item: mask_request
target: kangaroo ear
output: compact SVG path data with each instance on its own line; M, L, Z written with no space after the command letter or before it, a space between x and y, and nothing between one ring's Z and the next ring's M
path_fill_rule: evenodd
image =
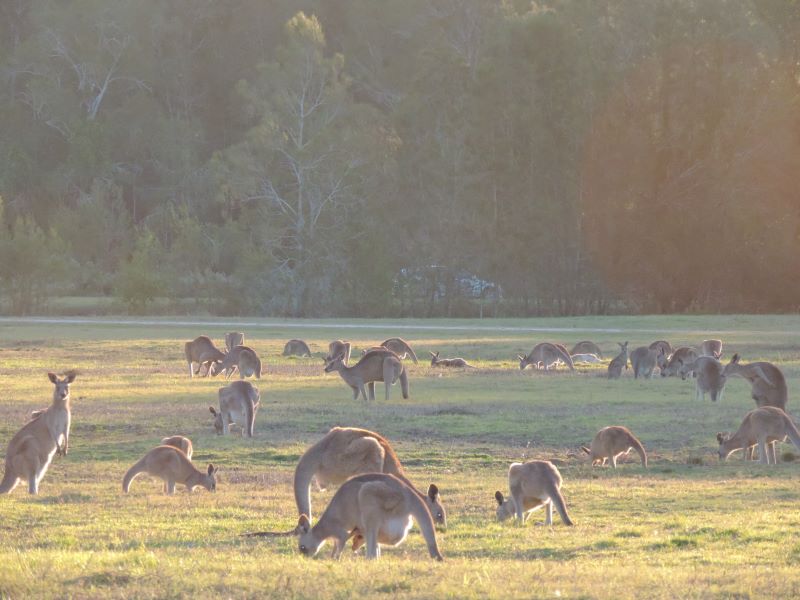
M585 452L587 454L591 454L591 450L588 448L584 446L581 446L581 450Z
M209 410L212 415L216 416L217 414L217 412L214 407L210 406L209 405Z
M521 355L518 354L517 357L520 361L525 360L525 357Z
M74 371L70 370L65 375L65 381L69 384L71 384L75 379L77 375L78 374Z
M719 431L716 435L716 438L719 444L723 443L724 439L724 435L720 432Z
M207 474L209 475L211 475L217 470L213 467L215 466L211 463L209 463L207 469Z
M309 519L307 515L303 514L299 516L298 524L296 530L300 535L307 533L311 527Z
M740 360L740 355L737 353L735 353L731 359L730 363L733 364L738 364Z
M54 384L56 384L58 381L57 377L54 373L50 372L47 373L49 374L47 374L50 381Z
M504 497L502 493L500 491L496 491L495 494L495 499L497 500L498 504L498 505L502 505L504 501Z
M432 482L429 486L427 494L429 498L433 501L435 501L436 500L439 493L438 487L434 484Z

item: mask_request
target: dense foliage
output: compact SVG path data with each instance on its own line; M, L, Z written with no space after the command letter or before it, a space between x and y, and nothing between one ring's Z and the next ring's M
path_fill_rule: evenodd
M9 0L0 4L0 292L4 311L37 312L51 295L119 297L132 311L147 311L156 297L211 313L289 315L390 315L567 314L630 311L795 311L800 297L800 193L793 179L800 170L800 3L796 0L621 0L577 1L393 0L173 0Z

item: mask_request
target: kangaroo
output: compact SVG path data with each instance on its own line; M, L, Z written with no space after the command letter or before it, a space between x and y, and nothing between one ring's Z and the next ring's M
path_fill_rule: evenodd
M704 340L701 345L701 356L711 356L719 360L722 355L722 340L710 339L712 340Z
M414 351L408 343L401 338L395 337L393 338L389 338L383 341L379 346L390 350L396 354L402 359L411 358L415 365L419 362ZM361 355L366 354L368 350L364 350Z
M206 365L206 377L211 371L212 365L221 362L226 357L214 344L209 337L204 335L198 337L191 341L185 343L185 354L189 367L190 377L199 374L202 366ZM194 370L193 363L198 363L197 371Z
M77 374L70 370L62 380L53 373L48 373L48 377L55 387L51 406L29 421L16 433L9 443L5 458L5 469L3 478L0 482L0 493L10 493L22 479L28 480L28 490L30 494L38 494L38 488L55 454L66 456L68 452L71 419L70 396L70 386Z
M630 357L630 361L632 369L634 373L634 378L637 379L640 375L644 378L652 378L657 362L658 357L663 354L663 348L653 349L643 346L635 348Z
M343 364L348 367L351 354L351 343L340 340L336 340L329 343L329 352L325 359L325 363L330 362L340 355L343 356Z
M573 364L580 363L590 363L595 364L601 362L601 358L594 354L581 353L583 354L572 354L571 357Z
M663 349L664 356L669 357L673 352L673 348L671 344L667 341L663 340L658 340L651 343L647 348L656 350Z
M572 349L569 353L571 356L577 354L590 354L603 359L602 353L598 345L591 341L585 340L586 341L581 341L575 344Z
M699 401L704 400L705 394L709 393L712 401L721 400L723 392L726 382L726 378L723 374L723 366L717 359L711 356L700 356L694 362L686 363L679 359L678 373L684 381L690 372L695 374L695 399Z
M166 485L166 493L170 495L174 493L176 483L185 484L187 491L191 492L196 487L203 487L212 492L216 490L216 480L215 475L219 469L209 462L206 474L195 468L187 456L181 450L169 445L161 445L149 451L126 472L122 484L123 492L128 494L132 481L143 472L162 479Z
M733 451L740 449L747 449L757 442L759 450L759 459L762 464L777 464L777 458L774 442L785 439L787 435L797 449L800 450L800 432L789 417L782 409L771 406L762 406L747 413L738 430L734 435L727 437L720 433L716 434L719 445L719 458L724 461Z
M286 342L282 355L285 356L299 356L303 357L312 355L309 347L303 340L293 339Z
M623 343L618 343L622 351L614 358L610 362L607 369L608 379L615 379L620 377L623 369L628 369L628 342Z
M574 372L574 365L569 354L562 345L545 342L536 345L527 356L518 355L520 370L524 370L528 365L535 365L537 369L541 364L545 370L549 370L550 367L555 365L560 360L566 364Z
M569 526L574 525L567 512L565 501L561 492L562 478L557 468L550 461L533 460L525 463L512 463L509 469L508 477L511 494L510 498L505 498L500 491L496 491L495 495L498 505L496 513L499 521L503 521L515 514L518 525L523 525L528 515L536 509L546 507L545 525L552 525L553 506L555 506L563 522Z
M785 377L778 367L768 362L755 362L744 365L740 364L740 357L738 353L733 355L730 361L723 369L723 377L738 376L745 378L751 383L751 396L758 407L773 406L785 411L788 398L787 387Z
M674 376L678 375L681 364L693 363L699 356L696 349L692 347L679 347L671 354L665 363L662 359L661 376L666 377Z
M188 459L191 459L193 454L193 448L191 440L185 436L175 435L177 436L166 437L162 439L160 445L165 446L171 446L180 450L186 455Z
M261 360L253 349L247 346L236 346L231 351L224 355L222 362L212 367L212 375L215 376L224 371L228 380L234 371L238 369L241 380L254 374L257 379L261 379L261 373L262 369Z
M439 359L439 352L434 353L432 352L428 352L431 356L431 367L437 366L462 368L469 367L475 368L473 366L467 363L465 359L461 358Z
M241 424L241 436L253 437L256 413L260 404L260 394L258 389L249 382L240 380L218 390L219 410L215 410L211 405L208 409L215 418L214 427L217 435L228 435L230 423Z
M308 449L299 460L294 476L294 495L299 514L307 516L311 521L310 486L312 479L316 479L319 488L324 489L329 485L338 485L354 475L371 472L386 473L392 474L412 488L426 504L436 523L446 527L446 511L441 503L438 487L431 483L426 494L419 492L407 479L399 459L388 441L379 434L364 429L333 427L323 438Z
M614 469L617 465L617 458L623 454L627 455L632 448L639 454L643 467L647 468L647 455L640 441L625 426L609 426L600 430L593 439L590 449L584 446L580 448L589 455L593 464L605 465L607 459L611 460Z
M386 349L381 351L370 351L360 359L358 363L351 367L345 366L343 354L326 363L325 372L337 371L345 382L350 386L354 393L353 400L358 399L359 395L368 400L365 384L369 389L369 400L375 401L374 382L382 380L385 384L385 399L389 401L390 387L399 379L401 383L402 397L408 400L408 380L406 371L399 357L390 350Z
M244 333L240 332L227 332L224 338L226 347L228 352L237 346L244 345Z

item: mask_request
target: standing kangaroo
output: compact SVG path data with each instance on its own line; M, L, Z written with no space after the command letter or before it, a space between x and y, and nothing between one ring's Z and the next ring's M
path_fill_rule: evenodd
M658 357L663 354L663 348L653 349L644 346L635 348L630 355L630 362L634 374L634 378L638 379L640 375L644 378L652 378L657 362Z
M388 441L379 434L364 429L333 427L323 438L308 449L301 457L294 474L294 494L299 515L306 515L310 521L312 517L311 509L310 488L312 479L316 479L319 488L324 489L329 485L338 485L355 475L371 472L392 474L407 484L426 504L436 523L446 527L446 512L440 500L438 487L431 483L426 494L418 491L405 476L403 468L396 454Z
M255 418L260 402L260 394L258 389L249 382L241 380L232 383L226 387L219 388L218 392L219 410L215 410L212 406L208 407L214 418L214 427L217 435L227 435L229 431L229 424L234 423L241 425L241 436L253 437Z
M709 393L712 401L721 400L726 381L723 371L723 366L717 359L711 356L700 356L693 362L685 363L679 358L678 373L684 381L689 373L694 373L695 378L695 399L699 401L704 400L705 394Z
M285 344L282 355L285 356L299 356L303 357L307 356L311 357L311 352L307 343L302 340L296 339L291 339Z
M229 332L225 334L224 338L227 351L230 352L233 348L237 346L244 345L244 333L240 332Z
M647 468L647 455L643 446L630 430L622 426L610 426L602 429L597 433L591 444L591 449L584 446L580 448L589 455L593 466L597 464L604 465L609 458L614 469L617 465L617 459L621 454L627 455L632 448L639 454L643 467Z
M538 369L540 364L546 370L555 365L559 360L565 363L572 371L574 371L574 365L571 356L562 345L545 342L535 345L527 356L518 355L520 370L524 370L528 365L534 365Z
M678 376L680 367L683 364L693 363L699 356L697 350L692 347L679 347L671 354L665 362L663 360L659 363L664 365L660 367L662 377Z
M328 372L337 371L345 382L350 386L354 394L354 401L361 395L364 401L368 400L365 384L369 389L369 400L375 400L374 382L382 380L385 384L385 399L389 401L390 387L399 379L401 383L402 397L408 399L408 380L406 371L399 357L389 350L373 350L364 355L353 367L345 366L343 354L326 363L324 371Z
M348 367L351 354L352 347L350 342L346 342L341 340L336 340L329 343L329 352L325 359L325 363L332 362L336 357L342 356L344 365Z
M712 339L710 340L704 340L701 345L701 356L711 356L717 359L720 359L722 355L722 340Z
M71 419L70 396L70 385L76 377L76 372L68 372L64 379L60 379L53 373L48 373L48 377L55 387L51 406L26 423L10 441L5 458L5 469L3 478L0 482L0 493L10 493L22 479L27 480L29 494L38 494L39 484L44 476L55 454L66 456L68 452Z
M235 370L239 371L240 378L243 379L254 374L257 379L261 378L262 367L261 360L253 349L247 346L239 346L235 347L225 355L221 363L212 367L212 375L215 376L224 371L228 380Z
M533 511L542 507L546 507L545 525L552 525L553 506L555 506L563 522L569 526L574 525L567 512L565 501L561 492L562 478L557 468L549 461L534 460L524 463L512 463L508 471L509 488L512 495L506 499L500 491L496 491L495 495L498 505L496 513L499 521L503 521L515 514L518 525L523 525L528 515Z
M602 353L598 345L591 341L585 340L586 341L581 341L575 344L572 349L569 353L570 355L583 354L591 354L597 356L595 357L603 358Z
M188 491L192 492L195 487L203 487L212 492L216 490L216 480L215 475L219 469L209 463L205 474L194 467L187 455L177 448L167 445L161 445L151 450L141 459L134 464L125 474L122 484L123 492L128 493L132 482L142 472L162 479L166 485L166 494L174 494L176 482L185 485Z
M785 411L788 398L788 392L785 377L778 367L768 362L755 362L744 365L739 363L740 357L738 353L733 355L729 363L724 367L723 377L738 376L745 378L751 385L752 390L751 395L758 407L773 406Z
M779 408L771 406L765 406L752 410L746 414L737 432L732 436L725 436L721 433L716 434L719 445L719 458L724 461L733 451L740 449L746 449L757 443L759 448L759 459L762 464L777 464L777 458L775 450L775 442L784 439L788 436L797 449L800 450L800 432L786 413Z
M607 373L609 379L615 379L620 377L623 369L628 369L628 341L622 343L618 343L621 349L620 353L612 359L608 366Z
M464 358L451 358L439 359L439 352L434 353L429 351L431 358L431 367L438 366L460 368L472 367L472 365L468 364Z
M218 363L225 359L225 355L214 344L209 337L204 335L198 337L191 341L185 343L185 354L188 364L190 373L190 377L200 373L202 366L206 365L206 377L211 372L212 364ZM193 363L198 363L197 371L194 370Z

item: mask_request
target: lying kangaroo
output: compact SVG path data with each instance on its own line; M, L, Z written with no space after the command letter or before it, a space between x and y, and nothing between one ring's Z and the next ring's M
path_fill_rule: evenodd
M653 349L642 346L635 349L630 355L630 363L636 380L640 375L644 378L652 378L657 362L658 357L663 354L663 348Z
M664 355L668 357L673 353L673 348L671 344L667 341L663 340L657 340L652 343L647 347L650 349L659 350L663 350Z
M252 348L240 345L235 347L225 355L221 363L212 366L212 375L215 376L224 371L226 374L226 379L230 378L234 371L238 369L241 380L254 374L257 379L261 378L262 367L260 358Z
M518 355L520 370L524 370L527 366L532 365L539 369L541 364L545 370L549 370L550 367L556 365L559 360L565 363L570 369L574 371L574 365L570 355L562 345L545 342L535 345L527 356Z
M712 339L710 340L705 340L702 342L700 352L701 356L711 356L717 359L721 358L722 352L722 340Z
M323 438L308 449L299 460L294 476L294 492L298 513L312 519L310 493L311 479L315 478L320 489L324 489L329 485L338 485L354 475L371 472L380 472L394 475L408 485L426 504L436 523L446 527L446 512L441 502L437 486L431 483L426 494L422 494L406 479L403 468L396 454L387 440L378 434L364 429L333 427Z
M189 367L190 373L190 377L199 374L202 366L206 365L206 377L211 372L212 365L221 362L226 357L214 344L209 337L204 335L198 337L191 341L185 343L185 354ZM194 370L193 363L198 363L197 371Z
M175 435L177 436L166 437L161 440L161 445L171 446L181 451L186 455L188 459L191 459L193 454L193 448L191 440L185 436Z
M399 379L401 383L402 397L408 399L408 380L406 371L399 357L389 350L373 350L364 355L353 367L345 366L343 354L326 363L325 372L337 371L345 382L350 386L354 394L354 401L361 395L366 402L368 398L365 385L369 388L369 400L375 400L374 382L382 380L385 384L385 399L389 401L390 387Z
M679 374L679 370L682 364L693 363L699 356L696 349L692 347L678 347L666 360L661 358L661 377L675 376Z
M738 376L745 378L750 382L752 390L751 395L758 407L773 406L785 411L788 398L786 380L780 369L771 363L767 362L755 362L744 365L740 364L740 357L738 353L733 355L729 363L724 367L723 377Z
M787 435L797 449L800 450L800 432L786 413L778 407L764 406L753 410L747 413L738 430L733 436L725 436L721 433L716 434L719 445L719 458L724 461L733 451L740 449L746 449L757 443L759 450L759 459L762 464L777 464L777 458L775 450L775 442L785 439Z
M585 340L586 341L581 341L575 344L572 349L569 353L571 356L577 354L587 354L594 355L602 359L602 353L598 345L591 341Z
M224 338L227 351L229 352L237 346L244 345L244 333L240 332L229 332L225 334Z
M312 355L309 347L303 340L295 339L290 339L285 345L282 355L285 356L299 356L303 357Z
M419 362L414 351L408 343L401 338L395 337L393 338L389 338L383 341L380 346L388 349L397 354L400 358L404 359L410 356L415 365Z
M695 378L695 399L699 401L704 400L705 394L709 393L712 401L721 400L723 392L726 382L726 378L723 374L723 366L717 359L711 356L700 356L694 362L686 363L679 359L678 373L684 381L690 373L694 373Z
M328 354L325 358L325 363L333 361L336 357L342 356L345 366L349 365L349 362L351 354L351 343L340 340L336 340L329 343L329 350Z
M214 427L217 435L227 435L229 431L229 424L234 423L241 425L241 436L253 437L255 418L260 402L259 390L249 382L240 380L218 389L219 410L215 410L211 405L209 409L214 418Z
M614 469L617 465L617 458L623 454L627 455L632 448L639 454L643 467L647 468L647 455L640 441L624 426L610 426L602 429L597 433L591 444L591 449L584 446L580 448L589 455L593 465L598 464L605 465L607 459L611 460Z
M76 372L69 372L60 381L54 373L48 373L48 377L55 387L51 406L29 421L16 433L9 443L5 458L5 470L3 478L0 482L0 493L10 493L22 479L28 480L29 494L38 494L38 488L55 454L66 456L68 452L71 419L70 396L70 385L76 377Z
M601 359L598 355L592 354L582 353L584 354L572 354L571 357L573 364L580 363L589 363L593 364L600 363Z
M615 357L611 361L608 366L607 373L609 379L615 379L620 377L623 369L628 369L628 341L622 343L618 343L622 351Z
M533 511L542 507L546 507L545 525L552 525L553 505L557 509L563 522L569 526L574 525L567 512L565 501L561 492L562 478L557 468L550 461L533 460L525 463L512 463L509 469L508 477L511 496L506 499L500 491L496 491L495 495L498 505L496 513L499 521L503 521L515 514L518 525L524 524L526 518Z
M189 493L196 487L203 487L212 492L216 490L216 480L215 475L219 469L209 462L206 474L195 468L187 456L180 450L170 445L161 445L151 450L141 459L134 464L125 474L122 484L123 492L128 493L133 480L142 473L146 473L152 476L160 478L166 483L166 494L174 494L176 482L185 485Z
M472 367L472 365L468 364L464 358L451 358L439 359L439 352L433 353L434 352L429 352L432 358L430 363L432 367L437 366L461 368Z

